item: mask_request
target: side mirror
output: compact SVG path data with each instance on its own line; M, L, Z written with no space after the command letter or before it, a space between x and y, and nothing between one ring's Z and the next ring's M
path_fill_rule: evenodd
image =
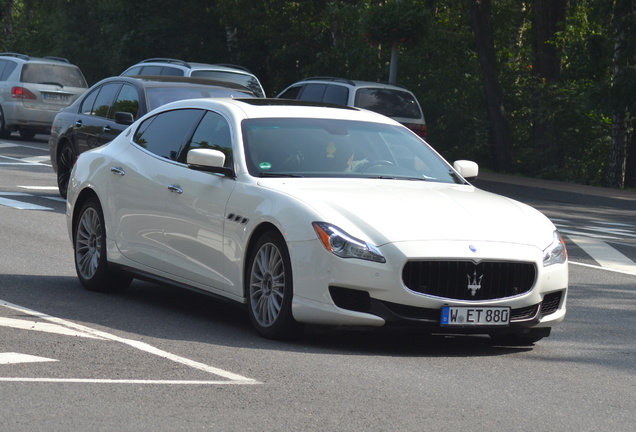
M471 181L476 179L478 175L479 171L478 164L474 162L466 160L458 160L453 163L453 167L462 177L468 181Z
M134 122L134 118L132 114L128 112L115 112L114 117L115 123L125 125L130 125Z
M235 179L235 175L232 169L224 167L225 159L225 154L219 150L209 149L193 149L187 152L187 163L190 169L196 170L222 174Z

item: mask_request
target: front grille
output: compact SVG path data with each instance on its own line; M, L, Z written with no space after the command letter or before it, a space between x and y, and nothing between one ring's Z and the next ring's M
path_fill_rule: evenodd
M404 284L411 290L420 293L444 298L462 300L487 300L504 298L516 296L527 292L533 287L536 277L536 269L533 263L490 261L483 261L477 264L471 261L410 261L404 267L402 276Z

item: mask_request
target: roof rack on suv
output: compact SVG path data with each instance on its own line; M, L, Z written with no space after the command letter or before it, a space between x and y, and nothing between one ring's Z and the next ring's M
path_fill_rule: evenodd
M353 86L357 85L351 80L343 78L326 76L315 76L313 77L309 77L302 80L302 81L313 80L319 80L338 81L343 82Z
M30 58L28 55L19 53L7 52L2 52L4 53L0 53L0 56L9 56L19 58L23 60L29 60Z
M156 57L158 58L150 58L140 61L139 63L160 62L172 63L181 65L190 68L190 64L180 59L166 58Z
M54 56L46 56L42 58L58 61L71 64L69 63L71 62L67 59L62 57Z

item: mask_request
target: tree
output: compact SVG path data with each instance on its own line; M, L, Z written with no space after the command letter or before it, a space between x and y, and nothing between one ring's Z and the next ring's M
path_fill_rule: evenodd
M497 73L496 60L490 0L468 0L474 33L479 62L483 76L483 81L487 110L491 123L493 146L493 158L498 170L506 172L512 170L512 135L503 102L503 95Z

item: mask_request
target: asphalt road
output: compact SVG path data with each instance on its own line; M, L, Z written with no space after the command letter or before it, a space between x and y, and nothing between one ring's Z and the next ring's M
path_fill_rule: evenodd
M485 174L475 185L534 204L558 224L570 247L570 288L567 320L547 338L530 348L493 346L486 337L434 337L412 331L368 332L311 328L298 341L274 342L256 337L243 311L196 294L136 281L125 294L96 294L82 290L75 277L62 200L58 200L53 172L47 162L46 136L29 142L14 139L0 141L0 399L0 431L360 431L557 431L632 431L636 422L636 270L629 266L636 262L634 196L612 197L608 190L571 190L569 185L543 183Z

